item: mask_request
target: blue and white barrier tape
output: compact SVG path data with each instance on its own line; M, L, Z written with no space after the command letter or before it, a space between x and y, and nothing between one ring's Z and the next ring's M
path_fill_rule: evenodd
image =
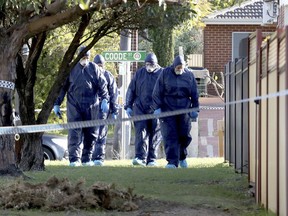
M127 121L138 121L156 118L160 118L187 113L194 111L198 111L194 107L189 109L184 109L175 111L163 112L158 115L151 114L141 115L134 116L130 118L124 118L115 120L111 119L101 120L81 121L77 122L72 122L60 124L50 124L34 125L12 126L4 127L0 127L0 135L9 134L35 133L39 132L59 130L73 129L80 128L84 128L103 125L116 124ZM288 89L262 96L258 96L253 98L249 98L241 100L228 102L220 104L210 104L209 106L201 107L200 105L200 111L203 108L212 107L223 108L228 105L232 105L240 103L244 103L258 101L275 97L286 96L288 95Z
M198 110L199 109L192 108L188 109L184 109L175 111L166 112L163 112L158 115L151 114L139 115L129 118L115 119L117 120L112 119L98 120L82 121L65 123L61 124L48 124L30 125L12 126L4 127L0 127L0 135L9 134L16 134L31 133L44 132L58 130L74 129L79 128L84 128L104 125L115 124L127 121L138 121L150 119L166 117L176 115L187 113Z

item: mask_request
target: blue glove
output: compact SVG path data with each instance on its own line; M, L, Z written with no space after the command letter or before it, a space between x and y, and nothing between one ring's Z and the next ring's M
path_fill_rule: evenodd
M101 111L104 113L108 113L109 110L108 101L107 99L103 99L101 103Z
M161 112L161 108L159 108L155 110L153 114L156 115L157 115L161 114L162 110Z
M53 110L56 115L61 119L62 118L62 114L60 110L60 106L58 105L54 105Z
M193 111L189 113L190 118L194 119L198 118L198 112Z
M112 119L116 120L118 116L118 114L116 113L112 113Z
M132 116L133 110L131 108L127 108L126 111L127 116L130 117Z

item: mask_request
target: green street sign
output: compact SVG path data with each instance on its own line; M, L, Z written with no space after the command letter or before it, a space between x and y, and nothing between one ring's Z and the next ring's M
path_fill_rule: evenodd
M106 51L102 53L103 57L104 57L105 61L110 62L144 62L145 60L146 55L146 51Z

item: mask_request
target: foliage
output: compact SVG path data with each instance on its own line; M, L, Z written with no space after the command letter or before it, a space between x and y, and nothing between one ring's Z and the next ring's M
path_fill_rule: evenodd
M5 0L0 2L0 47L2 51L0 57L2 60L1 71L6 79L16 83L16 87L19 94L20 102L20 117L24 125L39 124L43 124L47 123L54 102L71 70L81 58L85 51L92 48L104 37L115 33L119 33L123 29L145 29L154 27L159 24L159 18L163 23L175 25L182 19L190 16L193 12L191 9L180 4L176 4L176 13L172 16L170 16L168 4L169 0L165 1L149 0L128 1L110 0L92 0L88 1L84 0L76 1L68 0L46 1L34 0ZM18 166L23 170L28 170L32 169L39 170L43 169L43 153L40 147L41 134L30 134L26 136L21 149L21 160ZM25 66L22 62L19 53L24 43L28 43L31 47L29 55ZM42 108L38 115L34 116L35 104L35 84L37 75L40 86L36 87L42 97L37 97L36 108ZM56 46L52 46L53 42L49 41L52 37L58 44L67 36L72 38L65 39L63 46ZM4 148L3 152L10 151L13 141L11 137L7 137L8 148ZM161 10L150 10L150 7L159 1ZM12 113L12 109L6 109L6 113L2 114L1 118L8 116L9 118ZM56 33L50 32L65 25L68 27L58 30L59 38L55 38ZM87 48L81 53L77 53L78 47L84 44ZM11 107L11 103L12 97L9 97L3 106ZM44 69L43 74L37 74L37 65ZM11 125L11 121L5 119L1 125ZM41 53L45 44L44 54ZM38 61L40 55L42 63ZM46 80L46 83L41 83L42 80ZM49 43L45 45L47 38ZM65 36L61 34L65 31ZM31 39L31 44L27 42Z
M191 19L195 14L193 8L190 3L185 5L185 7L178 7L176 6L164 8L158 7L152 6L154 7L149 8L148 14L152 14L155 13L159 14L158 26L150 27L148 33L149 31L149 38L152 43L152 48L158 59L159 64L164 67L169 66L173 62L174 56L174 51L175 43L173 31L174 28L185 21Z
M149 21L150 25L147 27L160 27L173 28L184 21L190 19L194 16L196 12L195 11L191 5L191 3L187 3L187 4L180 5L176 5L164 7L159 7L155 5L151 5L145 9L146 19L149 17ZM157 25L154 25L156 21Z
M130 28L142 29L152 27L156 24L153 20L160 19L168 28L172 28L175 25L181 22L182 17L191 17L191 15L194 11L189 8L178 6L174 10L171 6L166 9L163 7L149 5L144 8L144 10L132 10L133 5L135 9L135 4L131 3L127 3L117 8L111 9L107 9L99 13L94 13L92 18L81 43L86 44L90 43L97 34L101 34L101 29L108 22L106 21L111 19L114 23L109 31L115 33L106 33L96 44L91 51L91 61L95 55L104 51L118 50L115 44L119 44L119 36L116 35L122 25L126 25ZM63 56L72 39L73 35L77 28L78 22L74 22L50 33L49 40L46 42L44 51L41 56L41 60L38 65L38 77L39 79L36 85L36 107L40 109L47 96L49 87L53 81L57 74L57 67L59 68L61 61L61 56ZM112 72L117 77L117 71L116 64L112 63L107 63L106 68ZM112 20L115 17L121 16L123 18L116 20ZM165 57L162 50L162 56ZM149 20L145 18L149 16Z
M47 96L52 83L54 82L60 66L63 57L68 47L72 40L73 36L73 25L66 25L50 32L46 41L45 46L41 54L41 56L38 62L37 77L37 81L35 84L35 109L41 109L42 106ZM102 38L91 50L91 56L90 60L93 61L95 55L100 54L104 51L117 49L114 44L119 44L119 37L117 34L113 33L110 35ZM110 71L117 77L117 72L114 64L106 63L106 68ZM66 103L62 103L64 108Z
M35 84L35 107L37 110L41 109L44 102L47 97L51 85L55 80L57 76L58 70L60 66L62 58L68 47L72 39L72 35L67 26L65 26L50 32L49 36L42 53L40 58L38 62L37 77L37 81ZM117 49L114 44L119 44L119 36L115 33L110 36L103 37L96 46L91 49L91 55L90 60L93 61L95 55L100 54L104 51ZM114 63L106 63L105 68L113 73L116 78L117 76L117 69ZM48 123L63 123L52 111L50 117L49 115ZM63 122L67 122L66 111L62 112ZM66 99L62 102L61 108L66 108ZM54 133L67 134L67 131L55 131Z
M195 17L193 17L193 19L188 20L182 24L186 27L184 28L187 29L193 28L200 29L204 27L204 23L202 21L203 18L212 12L213 8L213 6L209 0L202 0L192 6L196 13ZM212 2L214 2L213 0Z
M183 47L183 53L186 59L188 54L201 54L203 51L203 38L202 31L196 28L192 28L190 29L181 31L177 31L175 34L176 41L175 44L175 51L174 49L175 55L179 55L179 48L180 46Z
M213 11L233 6L233 5L242 3L244 1L242 0L202 0L196 2L198 3L190 6L195 10L196 14L192 19L187 20L175 28L175 47L174 51L177 56L179 52L179 46L182 46L184 54L187 60L187 55L192 54L201 54L203 51L203 42L202 31L204 24L202 21L203 18Z
M72 35L65 26L50 32L46 41L45 46L41 54L41 56L38 62L37 81L35 87L35 108L40 109L46 98L52 83L53 83L63 56L72 38Z
M150 37L153 38L153 45L152 45L154 53L155 53L158 59L158 64L162 66L162 67L166 67L170 65L173 61L174 57L174 40L173 29L164 28L166 29L159 28L150 29Z
M120 39L120 35L116 32L114 32L100 39L98 43L92 48L91 53L91 62L97 54L101 54L105 51L118 51L119 49ZM111 72L114 75L115 79L118 75L118 71L117 64L113 62L106 62L105 64L105 68Z
M191 7L196 12L195 16L191 19L187 20L176 27L174 32L175 36L175 47L174 49L175 55L179 55L179 46L183 47L183 53L186 59L187 59L187 55L192 54L199 54L203 52L203 47L202 28L204 27L204 23L202 21L203 17L204 17L211 12L211 5L208 0L201 0L203 1L198 1L198 3L196 4L192 4Z
M153 52L152 45L151 39L150 41L147 37L148 37L147 31L148 33L148 30L144 31L146 32L139 32L138 45L138 49L140 50L144 50L148 52Z
M246 0L209 0L209 2L213 5L213 9L217 10L226 8L231 7L237 4L239 4L239 5Z

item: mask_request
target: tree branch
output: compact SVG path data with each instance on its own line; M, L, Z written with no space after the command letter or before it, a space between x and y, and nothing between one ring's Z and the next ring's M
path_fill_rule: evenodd
M48 31L51 30L68 23L82 16L87 13L99 10L107 9L108 8L112 8L120 5L123 4L123 0L114 0L109 3L105 5L103 5L96 0L92 1L91 2L91 7L87 10L83 10L77 5L73 7L69 8L67 8L57 13L52 15L50 14L49 13L42 17L38 16L31 19L27 27L29 31L28 35L28 39L29 38L44 31ZM167 4L180 4L188 0L165 0L166 5ZM139 2L144 3L158 3L158 0L139 0Z
M54 82L52 87L46 99L38 116L37 120L37 124L46 123L49 115L50 115L50 111L54 103L54 102L58 95L57 92L60 92L62 85L66 79L66 78L70 72L71 68L78 62L75 61L70 64L77 49L80 43L80 41L88 25L91 18L91 15L87 14L88 15L83 15L77 31L70 45L63 58L61 65L60 65L57 77Z

